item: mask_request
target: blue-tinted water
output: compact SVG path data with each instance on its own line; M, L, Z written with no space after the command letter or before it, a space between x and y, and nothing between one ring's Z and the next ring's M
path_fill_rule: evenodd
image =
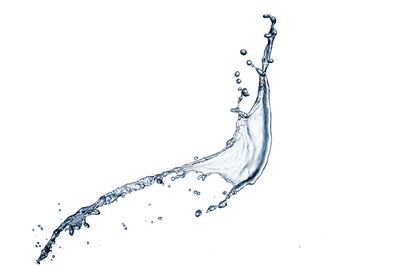
M230 110L238 114L236 129L232 137L226 142L226 146L222 150L203 158L195 157L194 161L158 174L144 177L136 181L123 185L100 197L97 201L90 205L79 209L76 213L69 216L55 230L36 261L38 264L47 257L61 232L65 230L72 236L76 230L90 227L86 220L88 216L100 214L99 208L113 203L119 198L136 191L141 190L156 183L163 184L164 179L174 180L185 177L189 173L194 172L199 174L198 178L203 180L212 173L220 176L233 187L228 193L224 193L225 198L217 204L209 206L206 212L210 212L218 208L223 208L227 206L227 201L247 185L254 184L263 172L267 164L271 146L271 122L270 91L266 73L268 66L274 61L270 58L274 39L277 33L275 29L276 18L270 15L264 15L263 17L270 20L271 24L269 32L263 36L268 40L261 62L261 68L256 68L252 61L248 60L247 64L255 69L259 76L259 85L256 99L249 112L245 112L240 109L240 103L244 97L249 96L247 88L238 88L241 93L235 108ZM198 217L202 215L202 210L197 210L194 215ZM248 53L243 48L239 53L244 56ZM239 77L240 73L236 71L234 77ZM122 223L123 229L127 229L126 224ZM194 194L201 194L197 190Z

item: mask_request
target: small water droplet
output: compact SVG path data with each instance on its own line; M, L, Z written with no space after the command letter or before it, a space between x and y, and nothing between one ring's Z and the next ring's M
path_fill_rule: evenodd
M195 213L195 216L198 217L202 215L202 211L201 210L197 210Z
M192 192L197 195L200 195L201 193L199 191L195 190Z
M223 195L227 195L227 191L223 191L222 195L223 193Z
M86 244L89 245L89 241L87 241Z
M252 66L252 61L251 60L247 60L246 64L250 66L251 64Z
M161 215L159 218L158 216L158 220L162 220L162 219Z
M242 91L242 95L246 97L250 96L249 92L248 92L247 88L243 88Z
M218 204L218 208L225 208L227 206L227 202L226 199L222 201Z
M247 54L247 51L245 49L241 49L240 52L241 56L242 54L243 56Z
M237 84L240 84L242 82L241 79L238 78L236 81Z
M215 205L210 205L206 212L208 213L216 209L218 207Z
M240 72L238 71L237 70L234 74L235 77L239 77L240 76Z
M195 155L194 160L198 160L198 156L196 156Z

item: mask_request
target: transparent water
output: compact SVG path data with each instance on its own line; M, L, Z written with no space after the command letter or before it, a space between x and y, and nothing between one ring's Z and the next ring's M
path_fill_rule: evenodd
M114 203L118 198L123 197L135 191L141 190L154 184L163 184L165 179L177 180L184 177L189 173L194 172L199 174L198 178L203 180L211 174L217 174L233 187L225 194L225 198L217 204L209 206L206 213L227 206L227 201L247 185L254 184L263 172L267 164L271 146L271 122L270 89L266 75L267 67L274 61L270 58L274 39L277 33L275 26L276 18L267 14L262 17L270 20L271 25L268 33L263 36L268 40L261 61L261 68L257 68L249 59L246 64L254 68L259 76L259 85L256 99L249 112L245 112L240 109L240 103L244 97L249 96L248 89L238 88L241 93L236 107L230 111L238 113L238 118L236 122L236 129L232 137L226 142L226 146L220 151L203 158L196 157L194 161L158 174L144 177L138 180L119 187L103 195L93 204L81 208L75 213L66 218L53 232L47 243L41 251L40 255L36 261L38 264L47 257L56 241L57 237L64 231L68 231L71 236L83 226L87 228L90 227L86 220L88 216L100 214L99 208ZM202 215L202 210L197 210L194 215L198 217ZM248 53L243 48L239 53L244 56ZM235 72L234 76L239 77L241 73ZM123 229L127 228L123 222Z

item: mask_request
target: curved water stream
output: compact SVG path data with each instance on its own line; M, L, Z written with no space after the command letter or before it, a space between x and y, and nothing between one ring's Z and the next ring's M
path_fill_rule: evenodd
M71 236L83 226L90 227L85 218L91 215L100 215L99 208L114 202L119 198L136 191L141 190L156 183L162 184L164 179L169 178L173 180L184 177L191 172L199 173L199 179L203 179L212 174L216 174L224 178L226 182L232 184L232 189L218 205L210 205L207 212L220 208L224 208L227 204L228 199L247 185L254 184L263 172L267 164L271 146L271 121L270 90L266 74L267 68L274 61L270 58L274 39L277 33L275 29L276 18L270 15L264 15L263 17L270 20L271 24L269 32L263 36L268 40L261 62L261 68L257 68L249 59L246 63L257 71L259 78L257 97L249 112L241 111L239 105L243 98L249 95L248 90L242 88L237 107L230 111L238 113L238 119L236 123L236 129L231 139L226 142L226 146L220 151L208 156L158 174L145 177L117 188L102 196L93 204L81 208L74 214L66 218L55 230L47 243L42 250L37 260L38 264L47 257L61 232L67 230ZM246 55L246 50L242 49L239 53ZM235 76L239 77L238 71Z

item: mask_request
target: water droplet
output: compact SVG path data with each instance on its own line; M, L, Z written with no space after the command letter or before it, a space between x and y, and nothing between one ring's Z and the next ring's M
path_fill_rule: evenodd
M242 91L242 95L246 97L250 96L249 92L248 92L247 88L243 88Z
M235 77L239 77L240 76L240 72L238 71L237 70L234 74Z
M86 244L89 245L89 241L87 241Z
M238 91L241 91L243 89L240 87L239 86Z
M247 54L247 51L245 49L241 49L240 52L241 56L242 54L243 56Z
M252 66L252 61L251 60L247 60L246 64L250 66L251 64Z
M218 207L215 205L210 205L207 210L206 212L208 213L216 209Z
M192 192L197 195L200 195L201 193L199 191L195 190Z
M60 212L61 212L61 209L57 210Z
M55 255L52 255L52 258L55 258Z
M218 204L218 208L225 208L227 205L227 199L226 199L222 201Z
M189 188L188 191L191 192L191 188Z
M161 215L159 218L158 216L158 220L162 220L162 219Z
M237 84L240 84L242 82L241 79L238 78L236 81Z
M202 215L202 211L201 210L197 210L195 213L195 216L198 217Z
M195 155L194 160L198 160L198 156L196 156Z
M222 195L223 193L223 195L227 195L227 191L223 191Z

